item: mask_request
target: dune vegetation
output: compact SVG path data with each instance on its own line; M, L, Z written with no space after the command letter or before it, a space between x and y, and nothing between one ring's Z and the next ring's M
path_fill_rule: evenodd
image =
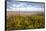
M36 14L38 15L31 15L29 16L25 15L27 16L22 16L18 15L17 17L17 15L13 16L11 16L5 20L7 20L6 26L6 29L13 30L18 30L31 29L38 29L46 27L45 26L45 19L44 15Z

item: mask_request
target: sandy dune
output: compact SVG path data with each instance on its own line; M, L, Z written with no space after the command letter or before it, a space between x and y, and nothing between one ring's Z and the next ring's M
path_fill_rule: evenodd
M42 13L40 12L33 12L27 11L29 12L25 11L19 11L21 12L17 11L7 11L6 15L7 13L7 16L16 15L22 15L20 16L27 15L33 15L38 13Z

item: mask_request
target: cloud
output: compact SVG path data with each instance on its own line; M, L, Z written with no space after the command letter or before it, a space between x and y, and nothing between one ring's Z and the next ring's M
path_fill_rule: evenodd
M28 7L26 8L14 8L7 10L10 11L44 11L44 8L39 8L29 7L31 8Z
M38 11L42 10L40 11L44 10L44 4L43 3L39 3L27 2L15 2L14 0L12 1L13 0L8 0L7 3L7 9L10 9L7 11L11 10L9 11L14 10L12 11L21 10L23 11L26 10L30 11L30 10L34 11L35 9L35 11L40 10Z

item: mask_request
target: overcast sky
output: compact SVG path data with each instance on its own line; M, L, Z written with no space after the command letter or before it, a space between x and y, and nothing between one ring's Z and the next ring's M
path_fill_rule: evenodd
M18 10L23 11L44 11L44 3L39 3L27 2L17 2L14 0L7 0L7 11L20 11Z

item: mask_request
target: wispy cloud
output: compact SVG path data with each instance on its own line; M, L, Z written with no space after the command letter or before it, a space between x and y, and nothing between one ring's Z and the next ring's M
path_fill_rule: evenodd
M44 3L38 3L26 2L17 2L13 0L7 0L7 9L17 10L21 9L19 10L27 10L25 9L30 10L44 10Z

